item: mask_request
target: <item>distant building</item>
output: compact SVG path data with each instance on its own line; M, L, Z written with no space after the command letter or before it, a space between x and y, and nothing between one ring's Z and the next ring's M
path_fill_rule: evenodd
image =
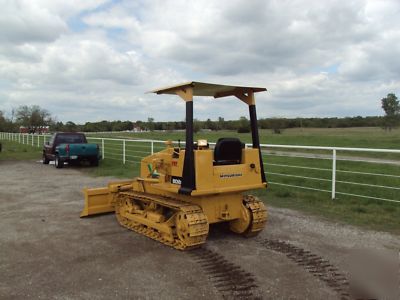
M49 126L42 126L36 127L34 131L28 127L22 126L20 126L19 131L21 133L30 133L41 134L45 134L49 133Z
M133 132L142 132L143 131L140 127L136 126L133 128Z

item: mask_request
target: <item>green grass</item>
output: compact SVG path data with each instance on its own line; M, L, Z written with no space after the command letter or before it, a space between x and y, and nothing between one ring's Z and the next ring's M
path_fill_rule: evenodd
M329 220L345 224L349 224L373 230L385 231L400 235L400 204L383 202L383 201L368 200L342 196L335 200L330 200L326 193L316 192L310 192L279 186L271 186L267 191L256 190L253 193L264 199L267 205L284 208L289 208L305 212L306 214L317 215Z
M0 141L2 145L2 152L0 152L0 160L22 160L37 159L41 159L41 148L33 147L31 145L21 144L14 142L3 140L1 141Z
M85 168L81 168L80 170L88 175L97 177L102 176L110 176L119 178L123 179L135 177L139 175L139 164L133 164L129 163L124 165L121 161L118 161L110 159L106 159L100 161L99 167L95 168L91 167Z
M323 146L349 147L370 148L376 148L399 149L400 141L400 129L395 129L389 132L380 128L370 127L364 127L360 128L331 128L327 129L323 128L296 128L283 130L282 134L275 134L270 130L260 130L260 142L267 144L298 145ZM185 139L185 132L145 132L137 133L120 132L108 134L91 134L95 137L105 136L104 137L166 140L166 137L173 140ZM216 131L212 132L200 132L195 135L195 139L200 138L205 138L214 143L220 137L234 136L239 138L244 142L251 143L251 135L246 133L238 133L234 131Z
M260 130L260 142L264 144L287 145L299 145L316 146L339 147L368 148L399 149L400 145L400 129L395 129L389 132L380 128L370 127L363 127L361 128L296 128L283 130L282 134L275 134L270 130ZM179 139L185 141L185 134L182 130L178 132L144 132L138 133L122 132L102 134L89 134L89 136L96 137L143 139L164 140L169 139L177 141ZM206 131L195 134L195 139L206 139L210 142L215 142L221 137L237 137L242 141L246 143L251 143L251 134L225 130L210 132ZM349 152L338 152L338 155L369 157L376 157L390 159L400 160L400 154L385 153ZM331 154L330 152L313 150L313 153L322 153ZM298 150L292 149L291 152L308 152L308 150ZM283 148L275 150L288 151Z
M271 184L268 190L259 190L253 192L264 199L268 205L299 210L312 215L317 215L332 221L400 234L400 203L393 203L338 194L335 200L331 200L331 192L319 192ZM260 134L262 143L279 144L377 148L400 149L400 129L387 132L379 128L349 128L347 129L296 129L284 130L282 134L274 134L270 131L262 130ZM331 191L331 173L332 161L328 159L314 159L273 155L273 153L263 157L268 181L326 190ZM122 164L122 141L105 141L105 158L98 168L81 168L80 170L92 176L112 176L120 178L131 178L139 175L139 163L141 158L149 154L151 150L149 143L140 142L126 143L126 165ZM400 167L395 165L347 161L337 161L337 180L393 187L400 187ZM354 194L400 200L400 190L392 190L384 188L356 185L338 182L336 186L337 191ZM94 137L103 137L164 140L168 139L177 140L184 140L184 132L148 132L144 133L133 133L93 134ZM39 153L38 148L29 148L29 146L6 142L13 151L6 155L0 154L0 159L24 159L37 158ZM195 138L205 138L212 142L223 136L236 136L245 142L250 142L250 135L224 131L198 133ZM346 173L341 171L351 171L389 174L399 177L387 177ZM400 161L400 154L374 154L368 156ZM321 168L327 170L315 170L285 167L275 165L290 165L295 166ZM318 178L327 180L313 180L280 175L272 173ZM165 145L154 143L154 152L164 149ZM300 150L306 152L330 154L330 151L312 151ZM366 153L351 153L354 155L368 157ZM339 152L337 156L349 154Z

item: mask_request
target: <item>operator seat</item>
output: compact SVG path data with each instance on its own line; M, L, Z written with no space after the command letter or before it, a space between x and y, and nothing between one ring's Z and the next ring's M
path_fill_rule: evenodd
M240 164L242 156L242 149L244 148L244 144L237 138L220 138L217 142L214 149L214 165L225 165Z

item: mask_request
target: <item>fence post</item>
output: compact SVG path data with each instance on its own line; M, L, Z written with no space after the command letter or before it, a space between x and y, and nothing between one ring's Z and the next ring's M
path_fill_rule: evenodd
M105 153L104 144L104 138L102 138L102 157L103 161L105 157L104 151Z
M34 145L34 134L32 134L32 148Z
M40 135L38 135L37 145L38 149L40 147L39 142L40 144Z
M125 138L123 141L123 164L125 164L126 160L125 152L126 148Z
M151 141L151 153L153 156L154 152L154 143L155 142Z
M333 201L335 199L336 187L336 150L334 147L333 151L332 160L332 195L331 197Z

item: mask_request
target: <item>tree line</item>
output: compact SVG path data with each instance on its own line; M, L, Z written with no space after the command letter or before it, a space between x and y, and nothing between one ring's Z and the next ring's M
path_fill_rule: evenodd
M102 132L139 130L152 131L163 131L184 130L186 127L185 121L156 121L150 117L145 121L109 121L105 120L98 122L87 122L83 124L77 124L71 121L64 123L56 120L47 110L35 105L33 106L22 106L12 111L9 117L6 117L4 112L0 111L0 131L13 132L18 132L21 125L28 128L28 132L33 133L39 132L43 126L49 126L50 131L63 131ZM283 130L289 128L335 128L358 127L380 127L389 130L400 125L400 105L395 94L391 93L381 100L381 106L385 113L385 116L372 116L362 117L362 116L338 118L339 117L319 118L262 118L258 120L258 126L262 129L272 129L275 133L279 133ZM216 120L194 120L194 131L205 130L232 130L244 133L250 131L250 123L247 117L241 117L237 120L228 120L220 117Z

